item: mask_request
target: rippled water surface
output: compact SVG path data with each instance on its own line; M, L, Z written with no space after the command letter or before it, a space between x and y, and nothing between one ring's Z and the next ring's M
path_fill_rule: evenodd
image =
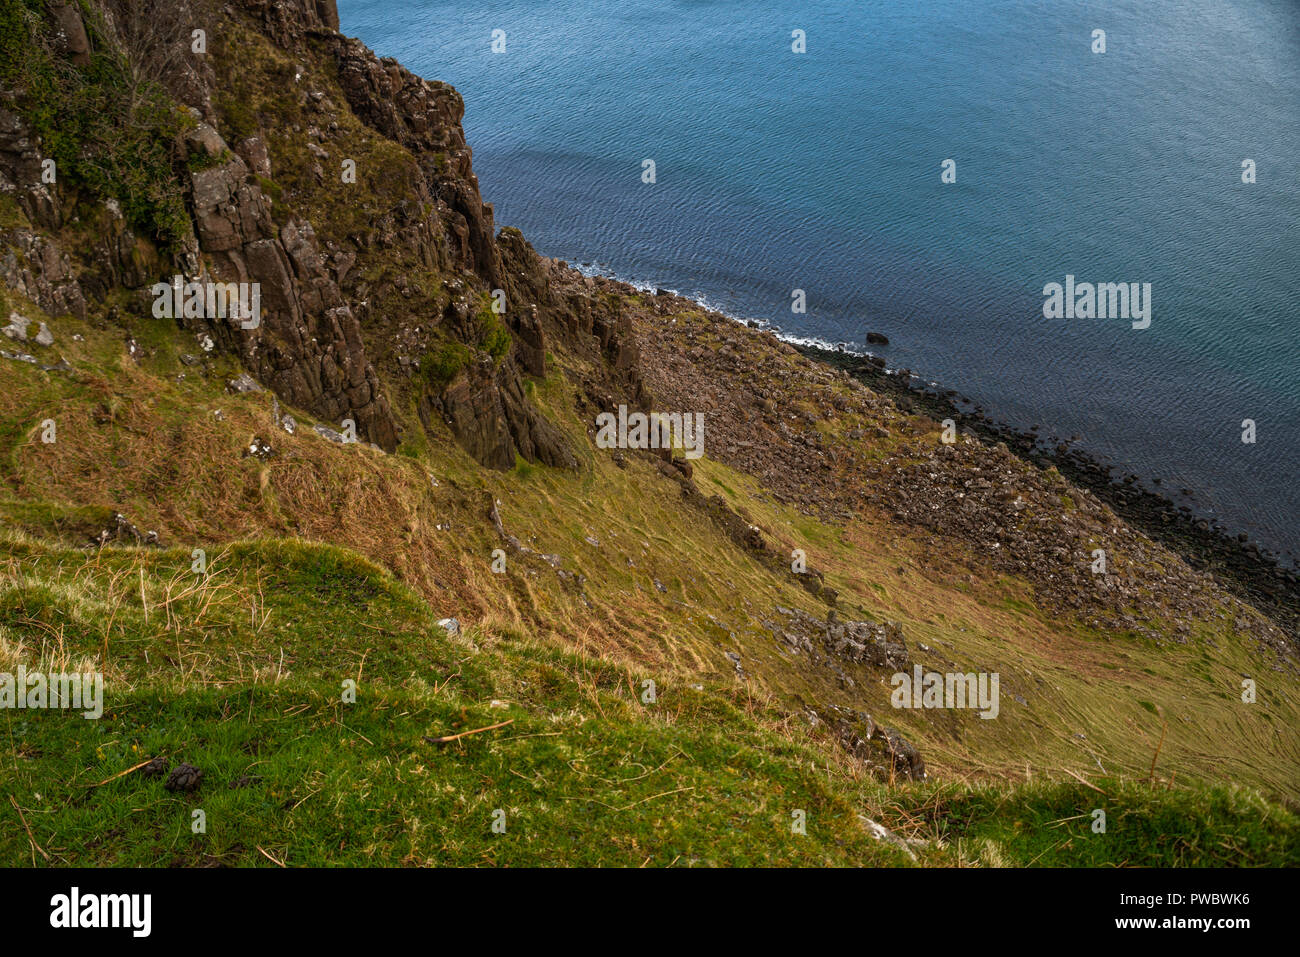
M465 124L483 194L495 205L498 225L517 225L541 252L702 299L735 315L770 320L788 334L862 346L867 330L885 332L887 360L970 395L998 417L1069 438L1126 471L1163 478L1165 488L1191 487L1199 506L1274 548L1300 550L1300 2L1293 0L1150 0L1105 3L975 2L791 4L763 0L479 2L339 0L342 29L423 76L455 84L466 100ZM1152 283L1152 325L1139 331L1122 319L1044 319L1042 287L1069 273L1080 281ZM793 288L807 290L808 312L790 313ZM1241 422L1256 419L1258 443L1242 444ZM790 52L794 29L807 32L807 53ZM1257 183L1241 183L1241 162L1255 160ZM957 183L941 183L940 163L957 163ZM506 53L491 53L492 30L506 32ZM1106 30L1106 54L1091 52L1094 29ZM640 181L647 157L658 167L654 186Z

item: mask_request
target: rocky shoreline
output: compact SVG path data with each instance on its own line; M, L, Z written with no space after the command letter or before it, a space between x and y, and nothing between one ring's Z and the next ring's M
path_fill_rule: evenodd
M927 415L937 420L953 419L960 427L990 442L1003 442L1013 454L1044 468L1052 466L1073 483L1094 493L1132 526L1182 557L1190 566L1213 575L1223 585L1270 616L1295 642L1300 643L1300 568L1285 568L1279 558L1242 535L1234 535L1187 506L1141 486L1138 475L1122 475L1079 449L1047 442L1035 432L1020 430L989 417L957 392L925 385L908 370L889 370L881 358L797 343L796 348L808 358L846 372L879 393L890 396L904 411Z

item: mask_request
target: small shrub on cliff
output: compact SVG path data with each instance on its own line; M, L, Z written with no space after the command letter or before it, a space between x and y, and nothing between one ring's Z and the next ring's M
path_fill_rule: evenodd
M260 125L254 108L243 98L223 93L218 95L215 102L216 107L223 121L223 131L231 142L236 142L258 134L260 130Z
M213 156L203 151L196 151L186 158L186 166L192 173L224 165L231 160L233 154L228 150L223 150L220 155Z
M512 344L512 339L509 331L499 315L492 310L492 301L490 295L484 294L480 307L476 314L476 319L480 345L498 364L504 359Z
M255 180L264 194L271 198L273 204L278 203L282 200L283 190L274 180L258 175Z
M4 53L0 60L0 79L10 86L20 75L23 61L17 54L29 43L29 31L25 6L18 0L0 0L0 52Z
M497 363L501 362L509 351L512 340L508 329L498 320L494 320L485 333L483 341L483 347L494 359Z
M447 341L425 355L420 364L421 375L425 383L432 391L439 392L444 388L469 364L471 357L469 349L459 342Z

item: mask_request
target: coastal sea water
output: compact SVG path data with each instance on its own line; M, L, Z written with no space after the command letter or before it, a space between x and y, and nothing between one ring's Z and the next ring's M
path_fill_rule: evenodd
M422 75L454 84L466 99L465 126L484 197L495 204L498 225L518 226L541 253L694 297L734 315L770 321L785 334L863 348L867 331L884 332L891 344L870 350L974 399L996 418L1059 436L1124 472L1134 472L1273 550L1300 552L1300 14L1296 0L1118 0L1061 4L1022 0L935 0L927 3L627 2L488 0L471 6L439 0L338 0L343 30ZM1149 327L1122 318L1044 317L1045 285L1074 283L1151 283ZM790 311L794 289L806 291L807 312ZM792 52L794 30L805 31L806 53ZM642 182L645 159L655 162L655 183ZM942 182L943 161L955 163L955 182ZM1256 442L1241 441L1247 419L1255 422ZM493 31L504 31L504 52L493 53ZM1245 160L1253 160L1254 182L1242 182ZM1105 31L1105 52L1096 52L1095 30Z

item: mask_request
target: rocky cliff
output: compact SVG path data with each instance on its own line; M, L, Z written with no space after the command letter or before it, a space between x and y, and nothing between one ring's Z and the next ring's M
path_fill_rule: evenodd
M333 0L297 3L178 4L163 20L170 31L139 38L129 25L143 14L136 3L91 4L13 5L51 57L79 56L120 63L146 58L164 64L156 77L168 96L160 108L179 110L170 166L179 192L187 216L166 242L150 222L129 222L112 183L95 190L70 170L46 183L41 176L42 143L28 118L42 94L30 76L13 75L0 107L0 181L32 224L5 231L4 279L50 312L86 316L86 301L120 293L130 309L148 309L152 284L172 278L260 284L263 320L256 330L208 316L183 317L198 339L239 356L249 373L286 402L332 422L353 418L360 436L392 452L404 431L442 421L479 462L499 469L513 466L516 457L569 468L577 462L563 435L528 402L522 376L545 376L548 342L555 338L597 362L596 379L625 398L643 398L629 328L615 301L594 297L591 287L557 290L552 270L515 231L495 235L491 208L480 197L461 123L464 103L452 87L420 78L338 33ZM285 86L231 96L252 62ZM352 209L364 218L363 229L337 215L314 221L310 211L323 205ZM91 223L101 239L88 245L70 225ZM394 412L394 395L419 412L415 418ZM202 29L208 52L193 53L192 31Z

